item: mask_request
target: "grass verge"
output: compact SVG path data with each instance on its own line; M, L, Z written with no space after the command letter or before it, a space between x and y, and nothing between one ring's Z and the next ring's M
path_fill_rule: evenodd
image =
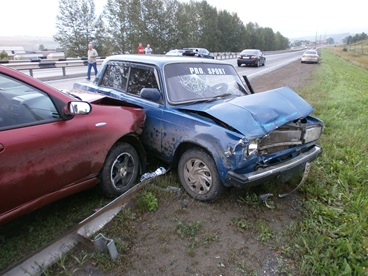
M368 111L367 107L368 99L368 74L367 70L352 64L335 55L331 49L323 49L322 54L323 63L314 72L313 79L310 86L302 88L300 93L315 109L314 115L324 121L325 127L320 143L324 150L323 156L316 161L317 165L304 188L306 194L304 219L292 229L290 245L293 249L291 254L299 256L300 269L301 275L368 275L368 269L368 176Z

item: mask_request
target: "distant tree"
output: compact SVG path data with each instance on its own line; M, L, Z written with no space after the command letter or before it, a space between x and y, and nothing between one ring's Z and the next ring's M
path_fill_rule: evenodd
M104 16L107 20L107 28L108 36L111 40L112 48L112 54L122 54L131 49L127 44L127 37L129 32L129 28L128 9L129 3L135 2L130 0L124 1L126 0L108 0L105 8L105 12ZM140 9L138 6L138 14L140 13Z
M69 57L86 56L88 43L91 42L95 42L97 33L99 29L103 28L103 23L100 17L95 15L95 5L93 0L59 0L59 14L57 17L56 24L57 32L54 38L61 46L65 50L65 55Z
M40 52L41 51L45 51L45 48L43 44L40 44L39 47Z
M178 29L181 27L177 25L178 20L179 2L175 0L164 0L165 10L165 18L161 18L163 26L163 29L161 37L162 41L160 41L160 46L157 50L161 51L162 53L166 53L168 50L177 48L179 39Z
M368 35L367 34L363 32L360 36L360 40L364 40L368 39Z
M333 38L331 37L327 39L327 44L335 44L335 42Z
M275 35L272 29L270 28L260 28L259 31L260 40L260 44L259 48L263 49L265 51L275 50L277 49L275 46Z
M157 54L165 52L167 49L167 43L171 41L169 41L170 33L175 32L176 29L169 25L167 19L169 18L173 19L172 16L176 12L177 7L175 2L171 0L141 0L142 4L143 32L143 38L146 42L146 44L149 43L153 49L153 52Z
M196 8L196 2L190 4L188 3L180 3L178 8L177 15L176 32L177 30L177 46L174 48L191 47L199 47L194 45L199 45L199 38L200 34L199 29L199 16L198 11Z
M243 23L241 22L236 14L230 14L227 10L222 10L218 12L217 28L218 32L218 36L213 36L219 42L215 43L217 52L228 51L240 51L243 47L242 43L238 43L241 41L242 33L244 32Z
M367 34L363 32L364 33L359 34L355 34L354 37L350 35L351 36L346 37L343 39L343 43L348 44L356 43L356 42L368 39L368 35Z
M143 13L144 5L141 0L132 0L126 1L129 5L127 7L127 15L126 13L127 27L126 40L127 50L131 53L137 53L137 48L139 43L145 46L147 43L145 36L144 21L144 17Z
M226 33L223 34L223 40L230 40L229 42L232 44L228 49L222 48L219 50L224 51L228 51L235 52L242 51L244 48L245 41L243 39L245 36L246 29L244 24L235 12L234 14L233 12L231 21L232 23L232 31L230 36L226 36Z
M207 1L198 2L197 9L198 7L199 26L197 26L200 32L200 43L193 47L201 47L206 48L211 51L217 51L221 45L221 35L218 28L218 22L219 18L218 13L216 8L209 5Z
M98 20L100 22L99 26L95 29L95 36L93 40L94 46L98 53L100 57L103 56L107 56L112 54L113 49L111 41L111 38L109 38L106 26L104 23L102 14L101 14Z
M351 43L352 36L349 36L345 37L342 41L344 42L342 43L349 44Z
M246 24L245 29L245 38L246 44L244 48L259 48L260 44L258 40L258 34L259 24L250 22ZM262 48L261 50L263 50Z
M3 49L0 53L0 60L9 60L9 57L6 51L4 50Z
M276 32L276 34L274 36L274 50L283 50L289 48L290 44L290 43L289 39L283 36L282 36L280 32Z

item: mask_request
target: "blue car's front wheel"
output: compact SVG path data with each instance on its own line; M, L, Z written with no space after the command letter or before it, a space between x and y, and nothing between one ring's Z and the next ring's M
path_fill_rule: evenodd
M198 200L203 201L213 201L219 197L224 188L224 187L220 181L215 162L208 153L197 147L185 152L180 158L178 166L178 173L179 179L183 187L189 195Z

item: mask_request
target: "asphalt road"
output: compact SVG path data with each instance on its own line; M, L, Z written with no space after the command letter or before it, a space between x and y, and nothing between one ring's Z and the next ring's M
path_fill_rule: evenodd
M227 62L233 65L241 76L243 75L247 75L249 79L269 72L275 70L292 62L300 58L302 51L296 51L292 52L286 52L274 54L270 54L266 55L266 62L265 66L257 67L237 67L237 63L236 59L222 60L225 62ZM52 69L34 70L34 77L38 78L43 80L50 85L58 89L72 89L74 82L88 82L85 77L87 69L85 65L84 67L67 68L67 73L70 77L65 78L61 79L47 80L60 76L61 78L62 73L60 68Z

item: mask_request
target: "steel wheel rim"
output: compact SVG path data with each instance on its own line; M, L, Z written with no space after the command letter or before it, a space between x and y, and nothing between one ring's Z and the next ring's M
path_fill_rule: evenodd
M186 162L184 169L184 178L187 185L190 190L197 194L201 194L201 195L205 194L209 192L212 186L212 175L210 170L206 164L199 159L191 159Z
M119 155L118 155L114 161L111 168L110 174L110 178L112 183L115 188L120 189L124 188L125 186L129 185L130 182L133 176L135 168L135 164L134 159L131 154L127 153L123 153Z

